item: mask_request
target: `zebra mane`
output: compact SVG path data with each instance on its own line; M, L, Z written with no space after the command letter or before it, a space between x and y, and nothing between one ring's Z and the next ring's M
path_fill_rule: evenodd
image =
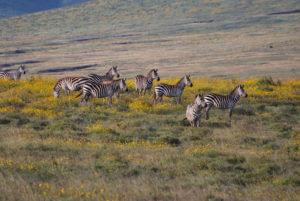
M106 74L106 76L110 75L111 70L112 72L112 67L111 67Z
M150 74L156 69L152 69L148 72L147 77L151 75Z
M180 83L181 85L182 80L183 82L184 77L183 77L176 83L177 87Z
M235 93L237 89L240 85L239 85L235 87L230 94L231 96Z

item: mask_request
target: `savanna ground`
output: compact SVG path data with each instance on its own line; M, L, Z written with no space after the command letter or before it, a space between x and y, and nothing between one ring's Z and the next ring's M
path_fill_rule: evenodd
M265 0L238 1L234 0L146 0L142 1L104 0L95 0L84 4L0 20L0 70L15 70L19 64L25 63L27 74L18 82L0 81L0 200L149 200L299 200L299 115L300 67L299 1ZM79 104L80 100L74 97L79 93L73 93L69 98L63 95L58 99L52 98L52 89L58 77L69 75L85 75L92 72L102 74L112 65L117 65L122 77L132 78L138 73L144 74L152 68L158 68L163 82L174 83L186 73L191 73L194 87L185 89L182 105L173 105L169 98L164 104L152 105L152 96L138 97L133 93L133 80L128 81L129 93L122 95L119 103L108 106L106 100L93 99L87 104ZM202 128L190 128L187 122L183 121L186 105L192 102L195 94L212 92L224 94L229 93L236 85L244 83L249 97L241 99L234 111L232 124L228 123L227 111L211 109L209 121L202 120ZM260 78L265 75L273 77L275 81Z
M300 84L299 80L277 81L270 79L233 80L211 79L193 79L194 88L187 87L183 94L183 104L173 105L173 99L165 99L164 104L152 105L152 96L136 97L133 80L126 81L130 92L121 94L120 102L113 101L111 108L105 99L93 99L87 104L80 104L80 99L74 97L79 93L74 91L70 97L63 95L58 99L52 98L52 89L55 83L53 79L36 76L19 82L0 81L0 151L0 200L156 200L299 200L299 146L300 142L299 127L299 98ZM200 128L190 128L187 122L183 121L186 105L193 101L194 94L212 92L228 94L237 84L245 83L245 89L250 97L241 99L234 111L232 123L228 123L228 111L211 109L209 121L202 119ZM176 83L176 79L163 80L163 82Z

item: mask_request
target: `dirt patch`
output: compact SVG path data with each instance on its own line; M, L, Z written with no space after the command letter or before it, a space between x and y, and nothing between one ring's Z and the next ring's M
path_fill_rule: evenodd
M268 14L269 15L278 15L291 14L300 13L300 9L296 9L298 10L285 11L281 12L276 12Z
M74 71L84 69L97 66L97 64L93 64L95 65L89 65L77 66L65 68L53 69L48 69L39 71L36 73L54 73L59 72Z

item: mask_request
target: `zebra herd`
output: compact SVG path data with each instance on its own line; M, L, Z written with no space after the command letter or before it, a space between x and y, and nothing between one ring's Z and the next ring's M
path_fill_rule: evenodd
M87 102L90 96L93 96L99 98L108 97L108 102L110 106L112 103L112 96L115 96L118 101L121 90L128 91L125 78L115 79L120 77L117 66L112 66L106 74L102 76L95 74L90 74L86 76L74 77L65 77L58 80L53 89L53 96L58 98L60 90L63 89L68 96L71 91L83 91L75 97L78 97L82 95L81 102ZM188 105L186 111L186 118L192 127L200 127L201 111L203 107L205 110L205 119L209 120L209 111L213 106L220 109L229 109L229 121L231 121L232 112L235 105L238 101L240 97L247 97L246 93L243 85L238 85L230 94L225 96L211 93L206 95L198 94L195 96L194 103ZM185 75L174 85L172 85L161 83L154 87L154 104L157 104L158 99L161 103L163 100L163 96L170 97L174 97L177 104L181 104L181 97L184 90L185 86L193 87L193 84L190 78L190 75ZM138 75L134 78L135 88L137 95L145 95L147 90L150 96L153 80L161 81L158 73L158 69L151 69L147 75L148 76ZM15 73L0 72L0 79L20 80L22 73L25 74L25 68L23 64L22 64Z

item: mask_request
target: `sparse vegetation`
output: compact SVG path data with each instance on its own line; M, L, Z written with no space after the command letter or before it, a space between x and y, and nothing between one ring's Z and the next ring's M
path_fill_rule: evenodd
M35 76L29 79L16 82L5 80L0 81L1 90L0 95L0 178L0 200L200 200L296 200L299 186L299 109L299 80L282 81L281 85L272 85L273 91L258 90L259 79L239 81L216 79L201 79L193 80L194 87L186 89L183 94L182 105L172 105L173 99L165 99L165 103L152 106L152 96L136 97L133 80L128 80L129 93L122 93L119 103L114 103L111 107L106 104L106 100L93 99L87 104L79 104L80 100L74 98L78 92L73 92L70 97L62 95L58 100L51 96L55 80ZM191 128L187 122L182 121L185 115L185 106L193 100L194 94L204 91L208 92L229 93L237 83L243 83L250 98L242 98L235 109L232 124L228 123L222 110L212 109L209 122L202 119L200 128ZM163 81L172 84L179 80L173 79Z

